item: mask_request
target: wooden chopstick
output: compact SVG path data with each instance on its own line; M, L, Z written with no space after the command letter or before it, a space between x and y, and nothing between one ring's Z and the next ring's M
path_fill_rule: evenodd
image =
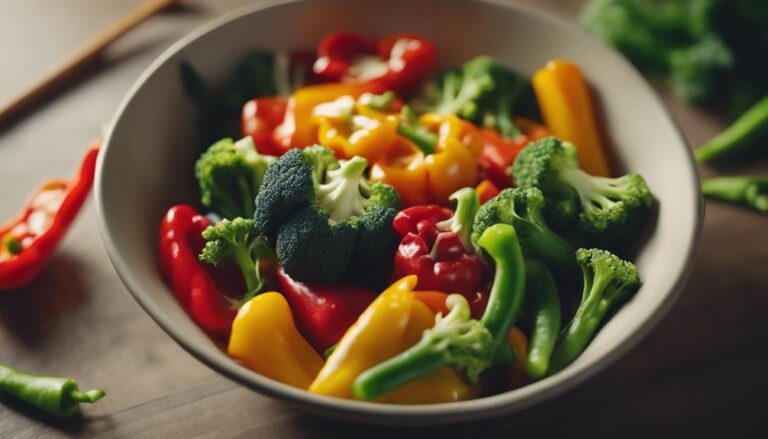
M168 8L179 4L181 0L147 0L119 20L81 48L62 63L48 72L9 101L0 106L0 125L2 125L38 101L63 84L84 67L99 57L106 48L123 35L147 19Z

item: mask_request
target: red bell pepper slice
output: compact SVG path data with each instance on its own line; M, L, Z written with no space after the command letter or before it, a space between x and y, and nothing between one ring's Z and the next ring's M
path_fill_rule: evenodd
M483 142L483 149L478 161L480 171L484 178L488 179L499 189L513 187L513 181L509 169L522 149L530 142L550 135L549 131L542 125L528 118L516 117L513 122L523 132L516 137L511 139L503 136L496 130L489 128L480 129L481 138Z
M481 137L483 141L483 150L478 160L479 168L482 174L495 185L499 189L509 188L513 186L511 176L507 169L513 164L516 157L528 142L528 138L522 135L514 139L503 138L497 131L485 127L481 131Z
M437 223L451 218L452 214L450 210L436 205L413 206L403 210L393 219L393 228L402 238L395 255L392 279L397 279L414 274L418 277L417 289L422 290L433 290L448 293L462 294L469 301L475 316L481 315L487 300L487 272L477 255L467 253L457 233L439 230Z
M243 107L241 118L241 132L243 136L251 136L259 153L267 155L280 156L289 150L276 140L274 133L276 127L282 123L285 116L287 103L287 99L280 97L264 97L250 100Z
M237 312L230 301L219 290L213 277L199 261L198 256L205 243L201 234L211 223L206 217L198 213L193 207L186 205L177 205L170 208L161 223L158 255L161 272L166 281L171 287L178 301L200 327L208 334L227 339L231 331L231 326Z
M433 43L420 36L412 34L393 34L376 41L356 33L340 31L330 34L319 43L314 68L315 73L328 81L341 82L376 83L386 90L393 90L399 94L403 94L414 91L423 80L437 69L438 65L437 49Z
M70 180L52 180L41 186L18 216L13 220L0 227L0 290L11 290L20 288L28 284L38 275L74 220L91 190L100 143L95 140L86 152L76 176Z
M376 293L351 284L330 285L318 283L303 283L294 280L287 275L281 267L276 270L276 277L282 292L291 307L299 330L302 334L317 351L321 353L337 343L348 329L377 296Z

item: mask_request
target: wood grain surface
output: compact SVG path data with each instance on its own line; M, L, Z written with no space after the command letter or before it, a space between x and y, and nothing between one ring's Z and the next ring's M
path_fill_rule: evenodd
M119 280L107 258L98 233L95 211L90 201L45 272L29 288L0 296L0 361L30 371L74 376L85 387L103 386L109 395L75 419L60 422L46 418L13 401L0 398L0 437L241 437L288 438L311 437L545 437L688 436L765 435L764 396L768 391L768 236L767 217L731 206L708 202L703 237L694 271L682 297L672 311L637 348L605 372L552 401L504 418L443 428L384 429L344 424L309 416L250 391L214 373L182 350L140 309ZM72 175L85 146L111 116L132 82L163 49L198 25L249 1L241 0L187 0L188 8L158 16L120 41L71 86L24 119L0 133L0 218L11 218L41 181L51 177ZM141 0L7 0L0 3L0 100L5 99L137 4ZM693 146L724 128L723 120L674 100L660 87L661 94ZM575 19L582 0L527 0L564 17ZM738 172L768 170L765 164L755 164ZM702 169L702 175L714 175L714 170Z

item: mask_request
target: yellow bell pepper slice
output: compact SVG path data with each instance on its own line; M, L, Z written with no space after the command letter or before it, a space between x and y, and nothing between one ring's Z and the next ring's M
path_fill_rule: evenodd
M452 115L447 116L428 113L420 118L421 125L438 133L437 153L428 155L425 159L429 178L429 186L433 201L442 204L450 204L449 196L462 187L474 187L478 179L478 171L477 160L482 152L483 144L478 131L473 125Z
M411 293L417 278L412 275L396 282L379 295L375 301L365 310L354 324L349 328L327 360L325 365L309 388L310 392L342 398L352 398L352 384L358 375L372 366L396 354L401 346L401 341L409 320L411 309L414 301Z
M373 162L388 154L398 139L396 130L400 119L396 115L378 111L365 104L362 97L355 102L351 96L344 96L331 103L332 107L327 107L330 111L318 113L319 107L315 107L315 118L318 124L318 141L322 145L333 149L339 158L350 158L354 156L361 156ZM338 114L333 114L334 110L338 110Z
M468 399L474 395L473 389L465 383L457 373L447 367L430 373L409 383L381 398L377 402L396 404L424 404L450 402ZM398 353L406 350L418 342L425 330L433 326L435 321L435 316L428 306L419 300L414 300L409 321Z
M327 360L325 365L309 388L311 392L343 398L352 398L352 386L356 377L369 368L407 349L419 340L424 330L434 325L434 315L427 305L415 299L413 291L418 281L417 276L407 276L391 285L372 303L340 340L336 348ZM467 398L472 395L472 391L455 372L449 369L441 369L416 380L380 399L379 402L398 404L414 404L448 402Z
M548 129L557 137L573 143L578 150L580 165L587 173L598 176L610 177L610 168L605 149L601 142L594 109L586 82L579 67L573 63L563 59L556 59L547 63L545 67L537 71L533 77L533 86L543 118Z
M307 389L323 366L323 359L300 334L296 327L287 300L278 292L268 292L256 296L241 307L233 323L228 349L229 355L240 362L246 367L264 376L298 388Z
M283 123L276 128L275 133L276 140L287 148L303 148L318 143L318 121L312 117L313 111L317 105L329 102L346 95L356 98L367 92L376 91L376 86L369 84L330 83L304 87L295 91L287 103L286 112Z

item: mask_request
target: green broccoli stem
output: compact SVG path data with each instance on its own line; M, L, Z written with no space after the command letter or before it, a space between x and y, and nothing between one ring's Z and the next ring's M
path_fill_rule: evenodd
M401 111L402 120L397 127L397 133L403 137L410 141L426 155L435 154L438 141L438 136L425 128L418 125L418 120L416 115L409 106L404 106Z
M614 273L604 274L599 271L595 271L592 283L588 278L589 274L585 273L585 288L583 293L582 302L572 320L560 335L552 354L550 373L559 372L574 361L583 351L589 343L600 324L607 314L613 302L617 297L613 297L607 289L609 285L614 279Z
M364 400L374 400L424 375L449 365L450 359L448 355L444 355L443 351L436 349L428 339L422 338L417 344L400 355L391 358L362 373L355 381L353 385L353 393L356 398Z
M701 181L702 192L705 196L746 206L761 212L768 212L768 174L763 175L756 175L740 176L722 177L706 179Z
M248 293L255 291L260 288L262 283L260 280L257 270L257 266L254 262L251 256L251 253L245 245L240 244L235 247L233 254L233 259L239 267L243 275Z
M768 140L768 95L755 104L735 121L729 128L700 147L694 152L696 160L702 163L731 162L743 159L760 149L761 155L765 155L768 151L765 144Z
M368 165L368 161L364 157L355 156L350 159L342 162L340 167L326 172L326 183L320 184L317 190L317 199L320 206L328 213L330 220L338 223L351 217L363 215L368 202L368 184L363 175Z
M536 260L528 259L526 263L526 298L529 318L531 323L529 346L526 358L526 369L529 376L536 380L546 377L549 367L549 363L561 325L561 311L558 293L554 280L546 266Z
M513 226L502 224L497 224L487 228L478 241L478 246L485 250L491 257L495 264L495 271L493 283L485 311L480 321L488 330L493 338L492 348L494 352L504 341L510 328L514 324L522 303L525 291L525 265L517 234Z
M452 201L456 201L456 208L453 216L447 220L439 222L436 226L439 231L451 231L457 233L465 249L468 254L473 254L475 250L471 237L474 220L480 206L479 197L475 189L467 187L460 189L452 194L448 199Z
M251 186L245 177L241 176L237 179L241 198L242 208L241 216L250 216L246 214L255 211L255 194L252 193Z
M217 206L215 209L215 213L219 215L223 218L232 219L239 217L241 209L232 197L232 194L223 190L216 190L217 198L216 202Z
M511 112L513 102L520 93L519 84L515 90L510 90L506 81L498 81L500 89L495 92L496 100L493 113L486 114L483 121L484 125L495 129L505 138L510 139L514 139L522 134L520 130L513 122Z

